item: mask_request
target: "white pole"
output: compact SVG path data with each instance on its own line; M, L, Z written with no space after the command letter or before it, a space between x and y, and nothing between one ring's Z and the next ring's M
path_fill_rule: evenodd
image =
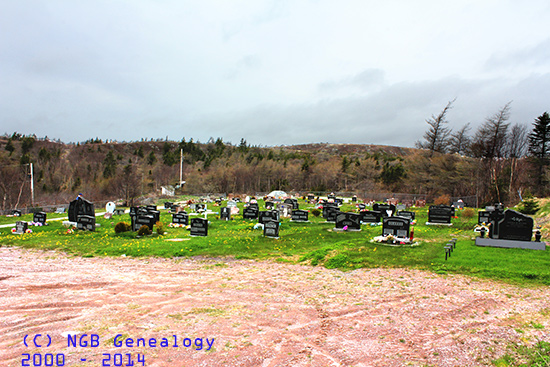
M31 206L34 207L34 188L33 171L33 163L30 163L30 178L31 196Z
M183 167L183 149L180 149L180 178L179 182L180 188L182 183L182 179L183 171L182 173Z

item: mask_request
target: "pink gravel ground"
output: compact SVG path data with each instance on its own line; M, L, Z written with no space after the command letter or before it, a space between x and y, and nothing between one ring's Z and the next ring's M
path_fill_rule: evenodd
M316 267L234 259L80 258L59 253L0 247L0 366L22 366L22 354L65 354L65 366L101 366L104 353L111 354L110 366L115 365L115 354L124 354L123 365L127 365L128 353L137 365L138 354L145 357L145 366L473 366L491 365L490 361L504 354L510 342L534 343L538 340L549 341L550 315L550 293L547 287L526 288L456 275L438 275L423 271L404 269L364 269L347 272ZM143 338L170 341L170 347L114 347L113 340L118 333L133 339ZM99 347L68 347L66 333L99 335ZM41 334L36 341L46 344L48 335L53 339L49 347L24 347L23 336ZM195 344L191 347L182 346L185 338ZM173 347L173 334L177 336L178 347ZM206 338L214 343L209 351ZM197 345L202 338L202 351Z

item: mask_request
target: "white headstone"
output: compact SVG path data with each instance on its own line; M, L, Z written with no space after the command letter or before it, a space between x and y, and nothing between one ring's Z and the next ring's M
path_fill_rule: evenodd
M111 214L115 212L116 206L114 202L108 202L106 205L106 211L107 213L111 213Z

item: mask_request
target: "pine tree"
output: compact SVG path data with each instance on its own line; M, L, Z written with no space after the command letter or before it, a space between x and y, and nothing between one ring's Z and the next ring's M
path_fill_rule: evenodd
M547 182L544 176L545 166L549 165L550 149L550 118L549 113L545 112L535 120L532 132L529 136L529 152L534 159L537 167L537 182L540 193L544 193L546 191L544 188Z

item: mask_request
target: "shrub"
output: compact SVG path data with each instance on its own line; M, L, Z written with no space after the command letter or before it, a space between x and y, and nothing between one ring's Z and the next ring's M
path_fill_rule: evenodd
M536 214L536 213L540 208L538 204L534 198L528 198L521 202L518 206L518 211L524 214L533 215L531 214Z
M437 205L449 205L451 201L451 199L449 195L441 195L434 200L434 204Z
M313 209L311 212L313 216L318 217L319 217L319 216L321 213L322 212L318 209Z
M114 228L115 232L115 233L119 234L120 233L129 231L131 229L131 225L127 223L123 222L120 222L116 224Z
M471 208L465 208L462 214L463 217L468 218L468 219L473 217L475 213L473 209Z
M152 233L148 226L146 225L142 225L139 229L137 235L141 236L150 235Z
M157 234L162 235L164 234L164 224L162 223L163 222L157 221L155 225L156 225L156 230Z

